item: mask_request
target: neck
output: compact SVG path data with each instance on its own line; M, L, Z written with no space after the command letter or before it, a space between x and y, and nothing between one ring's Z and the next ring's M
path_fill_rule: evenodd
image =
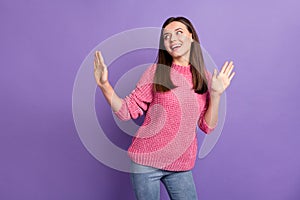
M184 54L184 55L176 57L173 57L173 63L181 66L188 66L189 64L190 51L189 51Z
M181 57L177 58L173 58L173 63L181 66L188 66L189 64L189 60L185 58Z

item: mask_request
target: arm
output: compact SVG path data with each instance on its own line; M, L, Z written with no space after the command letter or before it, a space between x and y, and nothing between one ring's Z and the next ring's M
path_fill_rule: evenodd
M99 86L105 98L111 107L114 112L115 112L119 111L122 105L122 99L117 95L112 87L108 81L106 84Z
M210 129L212 129L216 127L218 120L218 115L220 99L221 96L217 94L214 94L210 93L209 104L209 105L204 116L204 119L208 127L210 127Z
M234 67L232 60L230 63L226 62L225 63L222 68L219 74L215 68L213 75L210 88L208 106L206 111L204 115L203 125L204 129L205 132L208 133L217 126L220 100L222 94L230 84L230 82L236 73L232 71Z
M105 98L111 107L114 112L118 111L121 108L122 104L122 99L116 94L114 90L110 84L108 80L108 72L107 67L104 62L101 52L97 51L96 50L94 61L94 73L95 79L97 84L101 90Z
M128 120L132 118L136 118L143 114L148 108L148 104L152 101L152 90L153 78L155 70L154 66L149 67L144 73L141 78L137 84L135 89L127 96L123 99L118 96L110 84L108 80L108 74L106 65L104 63L102 56L100 52L96 52L94 64L95 76L96 81L107 101L110 105L116 116L122 120Z

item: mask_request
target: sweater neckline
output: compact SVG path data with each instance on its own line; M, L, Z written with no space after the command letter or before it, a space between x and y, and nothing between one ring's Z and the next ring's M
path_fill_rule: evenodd
M185 74L189 74L191 73L190 68L191 68L190 64L187 66L183 66L178 64L172 63L171 67L180 73Z

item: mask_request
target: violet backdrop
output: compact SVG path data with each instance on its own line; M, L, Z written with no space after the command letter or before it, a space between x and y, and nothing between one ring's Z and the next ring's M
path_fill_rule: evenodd
M72 90L77 71L84 59L94 47L112 35L134 28L149 27L160 27L165 19L170 16L186 16L193 22L199 34L201 43L210 54L220 69L225 60L232 59L235 63L237 74L227 92L227 115L222 135L212 152L204 160L197 159L196 165L193 171L199 198L203 200L266 200L300 200L300 162L299 149L300 135L297 125L300 118L299 109L300 87L299 72L300 61L297 55L300 49L299 1L293 0L279 1L263 0L241 1L234 0L190 1L140 1L136 0L116 1L78 1L39 1L35 0L21 1L0 0L0 20L1 24L0 41L1 47L0 58L1 62L0 85L1 96L0 115L1 130L0 135L0 199L7 200L28 199L59 200L134 199L130 183L129 174L112 169L99 162L84 147L76 131L72 114ZM103 125L107 136L117 145L126 149L131 138L118 129L113 121L110 109L98 90L96 96L96 108L98 112L99 123ZM110 79L113 83L131 68L146 62L155 62L156 51L146 50L126 54L111 65ZM162 190L162 199L167 199L166 191Z

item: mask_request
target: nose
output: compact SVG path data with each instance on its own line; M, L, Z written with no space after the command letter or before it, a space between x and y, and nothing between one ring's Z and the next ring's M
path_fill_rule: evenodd
M177 35L175 34L171 34L170 41L176 41L177 39Z

